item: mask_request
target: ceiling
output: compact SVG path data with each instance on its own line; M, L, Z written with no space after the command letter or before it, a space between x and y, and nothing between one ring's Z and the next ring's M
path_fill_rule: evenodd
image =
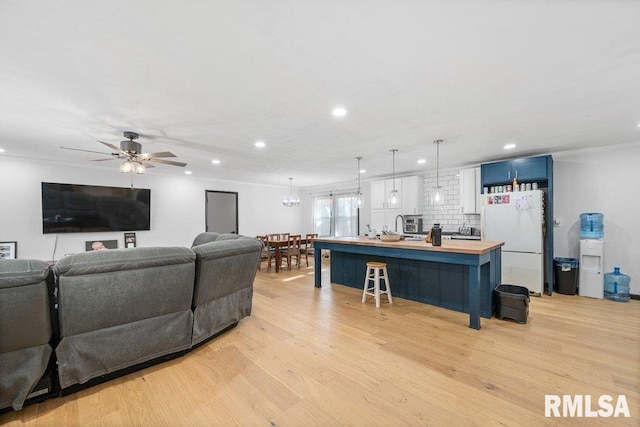
M444 139L440 152L440 169L513 157L640 142L640 0L497 0L215 1L97 0L83 1L0 1L0 146L3 156L53 160L62 163L117 169L117 161L90 163L102 155L59 149L63 147L109 152L97 139L117 144L125 130L139 132L144 151L172 151L187 168L159 165L149 173L183 174L186 168L196 176L288 186L291 176L296 187L356 181L357 156L362 156L363 180L392 174L392 149L396 149L396 174L436 169L435 139ZM339 104L349 110L345 118L334 118L330 111ZM508 153L502 147L513 142L517 147ZM253 145L257 139L267 143L261 150Z

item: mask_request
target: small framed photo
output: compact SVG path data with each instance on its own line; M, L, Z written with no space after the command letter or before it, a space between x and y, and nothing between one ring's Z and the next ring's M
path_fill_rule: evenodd
M118 249L118 244L117 240L97 240L95 241L85 241L85 250L88 251L102 250L111 249Z
M125 248L135 248L136 246L136 237L135 233L124 233L124 240Z
M17 259L17 241L10 241L8 242L0 242L0 259Z

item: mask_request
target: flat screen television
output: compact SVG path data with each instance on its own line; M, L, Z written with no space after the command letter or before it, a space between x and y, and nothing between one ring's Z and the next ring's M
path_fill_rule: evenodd
M150 189L145 189L54 183L42 182L42 217L44 234L116 231L134 231L150 229Z

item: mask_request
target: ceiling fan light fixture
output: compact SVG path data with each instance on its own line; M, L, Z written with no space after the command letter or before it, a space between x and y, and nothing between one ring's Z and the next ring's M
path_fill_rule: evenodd
M120 173L131 173L134 169L133 165L130 161L126 160L127 161L123 161L120 165L119 170Z
M136 162L135 165L135 172L138 174L144 174L146 170L146 169L143 163L139 162Z

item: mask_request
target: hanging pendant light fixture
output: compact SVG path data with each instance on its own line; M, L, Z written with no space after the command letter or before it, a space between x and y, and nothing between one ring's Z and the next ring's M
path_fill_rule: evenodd
M300 202L300 200L293 192L293 188L292 184L293 178L291 177L289 178L290 182L290 195L282 198L282 205L285 207L295 207L299 206Z
M360 174L361 172L360 165L360 161L364 158L360 156L356 157L358 169L357 170L357 188L356 199L358 207L362 206L363 200L363 196L361 190Z
M388 203L390 208L399 207L400 201L400 193L398 189L396 189L395 176L395 153L399 150L395 149L391 150L393 158L393 162L392 189L389 194L389 199Z
M441 188L439 185L439 146L444 140L435 140L434 143L436 146L437 153L436 154L436 184L432 191L431 204L438 206L442 206L444 202L444 196Z

